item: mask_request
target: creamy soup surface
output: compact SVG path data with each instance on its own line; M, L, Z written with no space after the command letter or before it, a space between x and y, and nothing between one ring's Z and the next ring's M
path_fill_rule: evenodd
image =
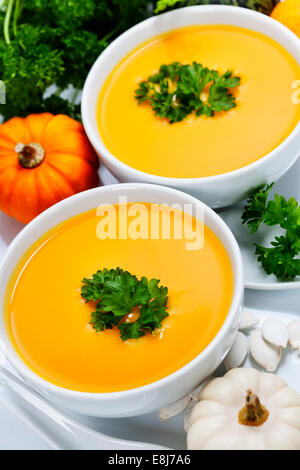
M14 347L29 367L46 380L68 389L89 392L109 392L125 390L151 383L174 372L197 356L215 337L225 320L230 307L233 291L233 274L228 254L219 239L208 227L204 226L204 244L201 250L186 250L186 240L168 239L112 239L100 240L96 234L99 218L93 210L68 220L48 232L27 251L13 273L6 295L5 312L8 331ZM105 267L110 269L120 267L139 277L156 278L169 289L168 308L169 317L163 320L161 328L153 335L147 334L141 338L122 341L117 327L97 333L90 323L93 306L83 300L80 294L81 282L84 277L91 277L96 271ZM171 224L177 218L182 218L182 211L170 212ZM184 222L195 228L195 220L191 215ZM119 214L119 205L114 208ZM148 212L151 205L146 204Z
M210 176L224 173L238 169L256 161L277 147L292 131L300 120L300 107L292 102L292 83L300 77L300 70L298 64L282 46L266 36L243 28L219 25L182 28L155 38L143 44L127 56L113 71L101 89L98 101L97 116L99 131L105 145L114 156L131 167L152 174L166 177L189 178ZM228 70L241 78L241 85L232 91L236 98L237 107L229 111L217 113L214 117L197 117L190 115L183 121L170 125L168 121L155 116L148 102L138 106L134 96L138 83L158 71L161 64L169 64L175 61L185 64L190 64L194 61L223 73Z

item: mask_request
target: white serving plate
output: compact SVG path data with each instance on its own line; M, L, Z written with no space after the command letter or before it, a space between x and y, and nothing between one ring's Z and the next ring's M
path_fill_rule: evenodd
M124 419L100 419L74 415L81 422L88 425L97 430L114 437L120 438L154 443L175 449L185 449L185 433L183 427L183 414L161 423L156 412L143 416ZM279 316L284 321L289 321L296 318L300 319L300 290L298 283L293 283L293 287L299 287L295 289L282 291L271 290L267 292L251 290L246 291L245 304L248 309L252 309L254 314L262 318L269 316ZM0 403L0 450L9 449L29 449L42 450L50 448L39 435L7 410ZM278 372L289 384L300 393L300 361L292 354L286 354L281 363ZM24 225L0 212L0 260L9 244ZM297 164L277 185L278 193L289 196L294 195L300 199L299 186L297 189L297 183L300 179L300 160ZM112 184L117 182L103 166L100 173L103 184ZM245 365L254 366L252 362L248 359Z

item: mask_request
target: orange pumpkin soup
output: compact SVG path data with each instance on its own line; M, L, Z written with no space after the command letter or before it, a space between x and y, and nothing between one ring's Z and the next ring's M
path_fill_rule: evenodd
M112 72L101 89L98 101L97 116L99 131L104 144L115 157L126 164L141 171L165 177L188 178L211 176L235 170L254 162L276 148L295 129L300 117L300 107L292 102L292 82L300 77L299 66L289 53L280 45L266 36L243 28L219 25L182 28L155 38L145 43L128 55L122 61ZM210 69L214 69L221 73L231 70L235 76L241 77L240 85L232 90L237 106L225 112L218 112L212 117L189 115L183 121L171 124L167 120L156 117L149 103L137 104L134 95L139 83L158 71L161 65L175 62L190 64L195 61Z
M230 260L221 242L211 230L204 225L204 243L202 248L197 250L187 250L184 238L178 239L171 235L170 239L111 239L99 239L96 232L100 217L93 210L70 219L48 232L27 251L13 273L7 292L5 306L7 326L11 340L15 348L29 367L46 380L65 388L84 392L110 392L130 389L154 382L174 372L197 356L212 340L221 328L230 307L233 290L233 278ZM168 317L163 320L162 327L153 334L147 334L141 338L122 341L117 327L97 333L90 323L93 307L82 299L80 293L82 279L105 267L110 269L120 267L139 277L160 278L161 284L168 287ZM178 210L170 211L170 219L173 227L174 218L181 218L183 213ZM185 223L195 226L195 219L189 215ZM115 210L119 215L119 205L114 205ZM149 213L151 204L145 204Z

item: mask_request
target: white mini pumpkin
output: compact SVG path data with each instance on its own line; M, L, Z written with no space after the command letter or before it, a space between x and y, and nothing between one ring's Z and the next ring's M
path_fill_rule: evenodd
M187 438L188 450L229 450L233 449L246 450L300 450L300 395L288 386L284 380L275 374L267 373L262 373L250 368L237 368L229 371L221 378L216 378L209 382L200 392L199 399L192 412Z

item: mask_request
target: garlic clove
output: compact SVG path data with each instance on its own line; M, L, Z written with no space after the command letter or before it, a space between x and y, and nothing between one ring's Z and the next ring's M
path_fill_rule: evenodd
M277 318L269 317L263 322L262 329L262 335L264 340L276 346L284 348L287 346L289 335L287 326L282 321Z
M259 320L254 314L249 311L245 309L243 309L241 315L240 321L239 330L242 330L250 328L258 324L259 322Z
M255 361L262 367L269 372L274 372L277 368L279 364L281 357L281 348L266 342L263 337L260 329L256 329L250 336L250 351L251 355Z
M289 344L290 344L292 348L300 350L300 320L294 320L288 324L288 326Z
M247 354L247 341L246 337L243 333L239 332L238 332L232 346L224 360L224 365L226 368L228 370L239 367L244 361Z

